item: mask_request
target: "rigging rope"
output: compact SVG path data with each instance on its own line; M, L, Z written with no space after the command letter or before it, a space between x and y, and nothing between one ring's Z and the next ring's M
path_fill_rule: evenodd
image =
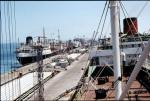
M101 24L104 13L107 5L107 1L106 1L102 14L97 28L96 32L94 31L92 38L92 42L90 43L93 43L93 41L94 41L98 33L99 28ZM102 28L101 33L102 34L104 26L104 24L105 22L108 9L108 7L106 13L105 17ZM87 92L89 88L90 87L88 87L86 92L85 92L84 100L87 95L86 94L88 93L85 93ZM96 75L98 75L101 70L101 69L100 69ZM88 85L89 86L89 84L90 80L89 79L87 87ZM104 66L102 69L102 72L104 70ZM93 44L91 46L92 49ZM93 68L92 66L92 70L93 72ZM92 60L95 61L95 60L96 59ZM100 75L102 73L101 71ZM109 6L109 5L108 4L108 6ZM96 64L95 63L95 65L96 65ZM91 76L90 75L90 77L91 77ZM96 78L96 77L95 76L95 78ZM94 80L95 80L95 79L94 78Z
M102 27L101 33L100 37L102 35L104 27L105 21L106 19L109 6L109 5L108 1L106 1L102 14L100 20L98 24L98 26L95 33L95 30L93 34L92 42L93 43L96 38L97 34L98 36L98 31L100 27L104 13L105 13L105 9L106 11L106 12L104 20ZM90 79L88 82L88 86L90 81ZM92 48L93 44L92 43L91 48ZM104 66L102 70L103 71L104 70ZM90 88L87 88L87 92L88 90ZM84 100L86 96L86 92L85 95ZM101 71L99 75L102 73ZM92 69L93 71L93 66ZM99 72L98 71L98 73L99 73ZM98 74L97 73L97 75L98 75ZM90 75L90 77L91 77L91 76Z
M14 0L13 7L14 5L13 10L13 16L14 20L13 18L14 24L14 35L15 39L14 37L15 41L14 40L15 44L15 48L14 46L15 50L15 55L14 56L18 55L16 53L16 49L18 45L17 43L17 39L16 28L16 10L15 6L16 8L15 2ZM20 78L17 79L18 84L17 88L18 86L18 94L21 94L21 85ZM18 72L18 69L16 75L19 76L20 69ZM15 62L17 66L17 59ZM15 58L16 58L16 57L15 56Z
M101 35L102 36L105 23L106 20L109 7L109 2L108 4L105 16L104 20L101 31L100 37L101 39Z
M103 16L105 12L105 8L106 9L106 13L104 17L105 17L104 20L102 27L101 34L101 36L104 28L104 26L105 22L108 10L109 5L110 4L106 2L108 1L106 1L103 11L103 12L100 19L96 32L94 31L93 35L94 37L92 41L92 44L95 39L98 33L99 28L101 24ZM91 47L92 49L93 44ZM95 37L94 35L95 33ZM93 70L93 67L92 68Z
M122 8L122 10L123 8L129 18L130 16L129 15L126 9L121 1L119 1L120 4ZM144 47L145 47L145 44L144 44L142 39L140 35L139 34L138 32L137 34L141 41ZM131 22L135 30L137 31L137 29L134 24L132 20L131 21L131 17L130 19L130 23ZM130 27L130 25L128 26ZM130 29L131 29L132 28L130 28ZM132 34L133 34L133 33L132 32Z
M13 68L13 64L15 66L17 65L13 63L16 61L15 57L14 53L15 55L14 50L16 46L15 42L16 40L16 26L15 9L15 1L13 6L13 2L9 1L4 1L6 2L1 2L3 3L3 7L0 8L3 8L3 14L4 18L1 18L3 22L2 21L3 26L1 26L4 30L5 31L1 34L2 38L1 36L3 46L1 47L3 52L3 56L1 61L3 62L3 65L1 65L4 71L3 79L3 83L7 82L11 80L12 80L11 82L7 83L3 86L5 90L4 89L5 95L5 99L10 100L12 100L18 93L18 84L20 84L20 82L18 82L18 79L14 80L11 79L14 79L17 75L18 77L18 72L14 72L15 68ZM5 40L6 42L3 41ZM2 11L1 12L2 14Z
M7 27L7 15L6 11L7 9L7 5L5 1L4 4L4 16L5 20L4 18L5 22L4 20L5 27L5 31L6 41L6 66L7 70L9 70L8 59L8 55L9 57L8 52L8 48L9 50L8 45L7 41L8 43L8 38ZM8 100L10 100L10 85L8 83L8 91L9 89L8 96ZM8 77L10 77L8 73L7 78L7 79L11 79Z
M12 50L11 55L12 53L12 58L11 57L12 61L12 75L13 75L12 79L15 78L16 73L15 70L15 62L17 61L14 61L15 57L15 55L13 55L14 54L15 44L14 38L15 40L14 35L14 28L13 17L12 13L13 15L13 10L12 3L10 0L10 25L12 33L11 32L12 36L12 40L11 44L12 46ZM17 87L16 83L17 84L16 82L19 80L13 80L15 81L11 83L15 83L13 84L14 88L13 86L14 89L13 92L16 96L17 93L16 91Z
M6 66L4 60L5 59L4 57L6 56L4 56L4 52L6 51L4 49L5 49L3 38L4 39L4 35L3 35L4 31L2 30L2 25L3 25L2 18L1 16L2 16L2 9L1 8L2 8L2 5L0 0L0 23L1 23L1 26L0 26L0 34L1 36L0 37L1 39L0 40L1 41L0 48L1 48L1 53L0 54L2 55L0 56L0 61L1 61L1 63L0 66L2 66L0 68L1 71L0 72L1 72L0 74L1 74L1 80L3 80L3 81L1 81L1 84L2 84L2 82L5 82L6 81L6 75L5 72L6 72ZM6 94L6 85L5 85L5 91L4 92L6 96L5 96L5 99L7 99L7 94ZM2 72L4 73L2 74ZM3 70L2 70L3 67ZM3 79L2 79L3 78Z
M13 16L14 20L13 18L14 24L14 32L15 36L14 34L15 39L14 37L15 41L15 50L17 47L17 41L16 28L16 22L15 9L15 0L13 3L14 8L13 6ZM18 77L17 81L17 85L16 85L18 89L18 94L22 93L19 91L21 90L20 87L20 79ZM17 69L16 75L18 76L19 74ZM14 56L16 56L16 49L15 51L15 55ZM17 63L17 61L14 62ZM16 58L17 57L15 57L15 58ZM17 65L17 64L16 63L16 65Z
M148 4L148 0L147 0L139 12L137 16L137 18L140 16L144 9L147 5Z
M106 8L107 4L108 1L106 1L102 14L100 20L98 24L98 26L96 30L95 37L94 35L93 39L94 41L98 33L99 28L101 24L102 19Z
M12 40L13 42L12 37L13 34L12 31L11 27L12 29L11 25L12 27L11 22L11 10L10 5L11 7L11 3L9 0L7 3L7 9L8 21L8 25L9 39L9 46L10 50L9 51L11 61L10 59L10 64L11 68L10 66L11 70L11 79L13 79L13 75L14 77L13 72L13 68L12 67L13 63L12 60L13 62L12 58L13 60L12 50L13 52L12 47L13 49ZM14 88L15 90L14 86L14 82L12 81L12 98L14 98Z
M104 22L103 21L102 30L101 31L100 39L103 32L104 26L105 25L105 21L106 21L107 13L108 13L109 3L106 6L107 6L106 13L105 14ZM98 73L96 74L97 76L100 75L102 72L100 72L101 70L98 71ZM104 67L103 67L102 71L104 70ZM95 77L94 81L97 78ZM97 32L98 32L98 29L97 29ZM100 28L98 27L98 28ZM101 73L99 74L99 73Z
M109 6L109 2L107 5L107 1L106 1L103 13L102 14L102 18L101 16L100 22L98 26L97 31L95 34L95 36L93 40L94 41L98 33L99 28L102 20L103 14L104 16L105 8L106 10L106 14L105 14L103 23L100 37L101 37L101 36L103 32L104 27L106 19ZM107 7L108 8L106 8L106 7ZM97 55L97 52L96 53Z
M120 4L120 6L125 17L126 18L128 18L126 14L122 5L121 6L121 2L119 2ZM131 30L131 27L128 20L126 20L129 27L129 31L127 33ZM134 36L132 32L131 31L132 36ZM134 41L137 41L135 39L134 37Z
M123 13L126 19L127 17L124 11L125 7L124 9L123 6L122 2L119 2L122 9ZM131 27L128 21L129 20L126 20L129 27L131 30ZM141 47L138 47L135 53L136 55L138 51ZM144 47L144 44L141 37L139 37L141 41ZM131 19L130 20L134 27L135 27ZM137 41L135 39L134 37L134 41ZM133 58L133 56L131 60L132 62ZM139 36L139 34L137 35ZM126 12L127 14L127 11ZM132 34L133 36L133 33Z

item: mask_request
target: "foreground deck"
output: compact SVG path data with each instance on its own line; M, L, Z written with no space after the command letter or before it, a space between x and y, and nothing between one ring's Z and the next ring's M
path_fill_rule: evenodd
M142 100L140 101L150 100L150 94L139 82L135 80L132 84L129 91L128 92L128 96L123 100ZM104 101L111 100L115 100L115 91L113 86L112 85L113 79L112 75L110 78L109 76L109 82L108 82L104 84L100 84L98 85L97 81L96 81L92 83L97 86L95 87L98 89L102 88L101 89L103 88L104 89L110 89L106 94L106 98L102 98L98 100L102 100ZM99 98L96 98L95 88L90 84L89 83L87 91L85 92L84 93L80 99L81 100L96 100ZM125 85L126 83L127 78L125 77L123 77L123 81L122 85Z

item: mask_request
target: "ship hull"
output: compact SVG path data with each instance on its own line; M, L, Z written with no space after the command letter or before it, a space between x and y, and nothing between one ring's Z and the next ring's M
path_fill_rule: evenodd
M20 64L25 65L36 62L37 60L37 56L29 56L27 57L17 57L17 61L18 60ZM57 55L58 52L54 52L50 54L43 55L43 59L56 55Z

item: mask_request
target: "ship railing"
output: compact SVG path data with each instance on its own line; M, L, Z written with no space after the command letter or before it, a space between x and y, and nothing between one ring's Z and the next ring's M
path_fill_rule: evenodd
M29 100L35 93L39 88L39 83L35 85L27 91L22 94L15 99L13 100L16 101ZM46 83L48 80L55 76L58 72L54 72L42 81L42 84Z

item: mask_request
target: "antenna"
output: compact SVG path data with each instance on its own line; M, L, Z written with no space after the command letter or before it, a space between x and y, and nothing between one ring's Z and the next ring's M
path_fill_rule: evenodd
M58 40L60 43L60 33L58 28Z
M61 49L61 45L60 36L60 32L58 28L58 40L59 46L60 44L59 51Z
M45 29L43 25L43 34L44 46L45 44L45 37L46 39L45 34Z

